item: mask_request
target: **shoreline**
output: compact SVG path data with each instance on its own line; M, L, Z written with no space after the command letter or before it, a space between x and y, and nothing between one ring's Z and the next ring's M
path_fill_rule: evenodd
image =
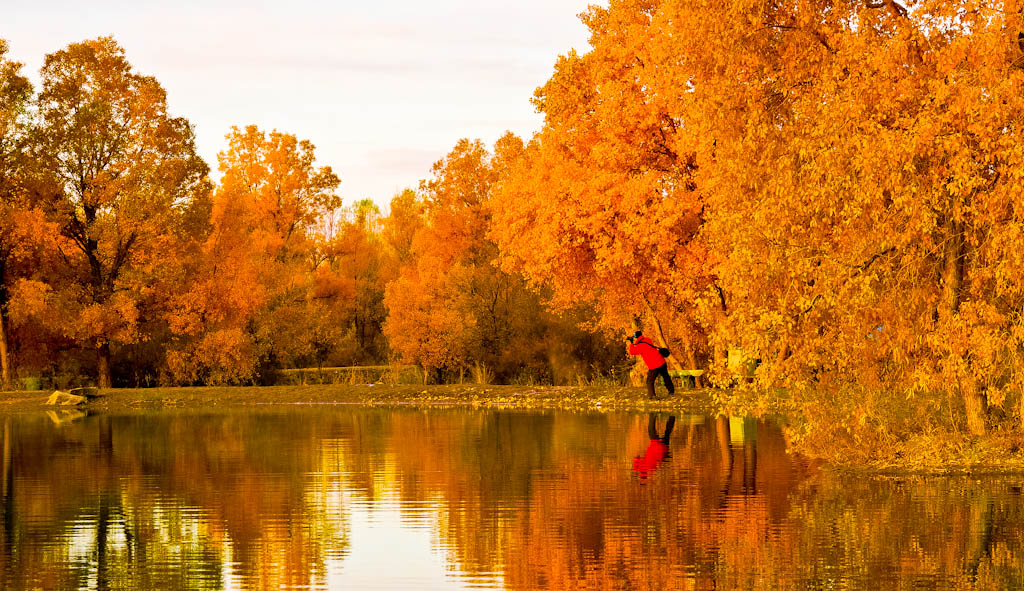
M100 390L99 396L79 406L53 406L45 404L52 391L14 391L0 392L0 415L5 414L76 408L100 412L194 408L211 408L309 404L349 404L373 406L462 406L489 408L660 411L700 410L705 415L712 404L709 391L704 389L678 390L671 396L663 394L656 400L648 400L642 387L479 385L473 384L439 385L329 384L296 386L255 386L139 388L117 388Z
M659 399L649 400L643 387L615 386L541 386L456 384L441 385L328 384L320 385L196 387L105 389L95 398L81 405L46 405L52 391L0 391L0 417L63 411L79 411L76 415L171 411L245 409L266 411L276 407L351 405L378 407L466 408L500 410L553 410L603 412L668 412L709 416L718 416L711 389L678 389L672 397L661 391ZM988 437L959 442L955 445L931 440L927 453L919 447L911 453L856 462L835 461L837 456L826 451L825 457L795 445L792 451L811 458L818 457L832 470L880 477L1024 474L1024 446L993 433Z

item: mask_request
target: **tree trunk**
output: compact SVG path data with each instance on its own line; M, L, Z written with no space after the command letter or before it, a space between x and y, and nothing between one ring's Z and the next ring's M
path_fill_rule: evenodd
M97 388L111 388L111 375L110 360L111 354L109 341L104 341L99 347L97 351Z
M962 299L962 293L966 272L967 246L962 222L952 221L949 227L949 233L944 250L943 273L943 313L950 322L958 314ZM966 375L957 376L957 383L964 404L968 429L975 437L986 433L985 402L979 390L976 377L969 366ZM962 355L968 355L969 350Z
M647 314L653 323L657 338L662 347L667 347L668 342L665 336L660 322L654 309L646 299L644 301ZM665 359L670 370L679 370L683 369L675 356L671 356Z
M690 337L690 332L686 330L677 335L678 339L682 346L682 353L687 365L686 369L700 369L696 357L696 347L694 346Z
M978 390L976 379L969 375L965 377L964 382L961 387L961 393L963 398L968 428L973 435L980 436L986 434L985 407L985 402L981 394Z
M7 332L7 323L2 309L0 309L0 390L7 390L11 389L10 365Z
M772 371L768 380L768 384L775 384L781 371L782 366L789 353L789 337L785 336L782 340L774 363L771 369Z

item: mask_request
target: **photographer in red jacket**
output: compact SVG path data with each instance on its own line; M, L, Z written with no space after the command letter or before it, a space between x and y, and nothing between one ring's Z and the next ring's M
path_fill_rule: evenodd
M631 337L626 338L629 342L627 353L632 356L640 355L648 369L646 381L649 398L655 399L655 382L658 375L662 376L666 388L670 395L674 394L674 385L668 371L665 356L659 348L648 338L643 336L642 331L638 330Z

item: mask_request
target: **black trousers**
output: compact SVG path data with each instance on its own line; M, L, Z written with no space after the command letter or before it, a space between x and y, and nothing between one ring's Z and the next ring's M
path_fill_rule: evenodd
M674 393L675 388L667 368L667 363L666 363L655 369L649 369L647 375L646 382L649 398L655 398L655 383L656 379L660 374L663 378L664 384L670 395Z

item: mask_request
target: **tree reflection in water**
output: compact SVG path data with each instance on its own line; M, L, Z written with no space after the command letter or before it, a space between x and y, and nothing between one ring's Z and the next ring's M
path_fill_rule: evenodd
M149 414L52 419L44 415L4 417L0 480L0 575L4 589L171 589L352 587L346 576L354 514L363 528L375 512L398 511L397 527L430 529L433 551L449 563L442 575L454 588L466 584L524 589L555 588L691 589L886 588L1020 589L1024 524L1020 478L1008 476L983 478L849 477L817 469L813 463L786 453L781 429L769 423L723 417L635 415L625 414L345 408L334 410ZM401 555L395 555L396 572L380 572L381 581L417 588L415 573L401 572Z

